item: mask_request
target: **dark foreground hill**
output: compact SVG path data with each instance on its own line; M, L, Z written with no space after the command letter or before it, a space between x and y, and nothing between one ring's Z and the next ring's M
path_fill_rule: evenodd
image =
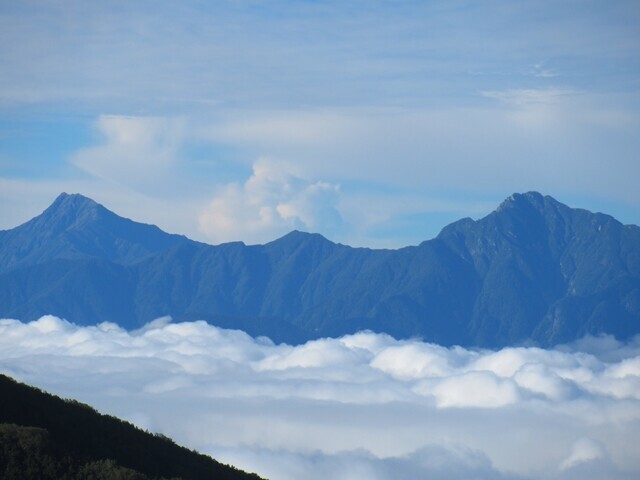
M87 480L136 480L159 479L260 480L257 475L246 473L179 446L164 436L152 435L114 417L99 414L89 406L73 401L65 400L20 383L0 374L0 477L4 480Z
M610 333L623 340L640 332L640 227L624 225L607 215L570 208L550 197L531 192L509 196L495 211L480 220L464 219L445 227L435 239L397 250L375 250L338 245L317 234L294 232L265 245L248 246L240 242L211 246L161 232L158 228L122 219L84 196L63 194L44 213L21 226L0 233L0 316L32 321L45 313L57 315L82 325L110 321L134 329L159 316L170 315L177 321L203 319L219 326L242 329L253 335L266 335L274 340L297 343L324 336L336 336L364 329L385 332L399 338L416 336L446 345L498 347L532 341L544 346L570 341L588 334Z

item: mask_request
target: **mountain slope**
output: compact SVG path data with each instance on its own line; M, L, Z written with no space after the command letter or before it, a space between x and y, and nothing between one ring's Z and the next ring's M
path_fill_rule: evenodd
M493 213L477 222L462 221L445 228L438 238L463 257L468 258L482 279L482 286L476 298L471 329L472 335L480 345L494 342L498 345L506 344L510 338L523 338L529 336L545 345L568 341L588 333L612 333L624 339L638 332L640 325L640 227L622 225L610 216L567 207L551 198L534 193L511 196Z
M145 432L128 423L111 416L101 415L89 406L57 397L21 383L0 374L0 452L5 452L0 458L0 477L7 479L16 474L13 478L28 479L58 478L75 473L70 478L133 478L143 480L149 478L161 478L239 480L260 479L256 474L248 474L177 445L167 438ZM105 468L114 471L113 476L104 476ZM23 469L17 472L19 466L31 466L31 471Z
M0 241L0 272L57 259L100 258L119 263L131 263L176 244L190 242L186 237L179 235L171 235L161 231L158 227L134 222L116 215L87 197L77 194L62 193L41 215L11 230L1 232Z
M142 253L109 257L107 250L84 250L82 255L66 255L64 249L52 257L33 257L0 275L0 316L32 320L44 314L55 314L80 324L113 321L132 329L160 316L170 315L176 320L204 319L222 327L242 329L253 335L266 335L277 341L296 343L323 336L336 336L367 328L403 338L417 336L446 345L499 347L533 340L545 346L573 340L587 334L609 333L624 339L640 332L640 227L623 225L610 216L567 207L554 199L532 192L512 195L493 212L480 220L463 219L444 228L437 238L397 250L375 250L337 245L317 234L294 232L265 245L247 246L239 242L213 246L173 237L166 245L149 247ZM86 231L75 227L60 231L54 243ZM38 217L32 221L45 231L51 231L50 222ZM13 247L0 236L0 250L10 252ZM102 222L94 222L91 232L106 228ZM138 252L143 238L126 252Z

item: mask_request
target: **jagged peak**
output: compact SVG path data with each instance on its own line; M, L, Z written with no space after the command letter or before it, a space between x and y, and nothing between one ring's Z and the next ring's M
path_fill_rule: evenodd
M98 218L118 218L118 216L90 198L77 193L70 194L63 191L54 201L54 202L39 215L31 221L39 224L45 222L51 225L68 226L79 222L92 221Z
M86 207L88 206L93 207L99 206L99 204L92 199L81 194L77 193L70 193L62 192L54 201L47 210L54 208L54 209L61 208L72 208L76 209Z
M83 195L76 193L71 194L63 192L56 198L50 206L45 209L39 217L46 218L72 218L99 213L106 213L110 211L92 199Z
M538 209L542 207L546 201L558 202L550 196L544 196L538 192L534 191L530 191L525 193L514 193L508 197L497 207L496 212L502 211L508 209L527 204L533 206Z

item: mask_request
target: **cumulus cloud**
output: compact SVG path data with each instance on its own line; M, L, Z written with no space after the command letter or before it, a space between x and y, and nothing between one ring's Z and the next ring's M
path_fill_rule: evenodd
M624 345L609 337L591 338L552 350L524 347L491 351L439 346L414 340L396 340L386 335L363 332L336 339L321 339L297 346L277 345L266 338L252 338L241 331L220 329L202 322L172 323L167 317L129 333L111 322L82 328L50 315L35 321L0 320L0 369L11 376L55 393L87 402L101 410L130 420L145 428L169 435L181 443L275 480L306 478L369 479L429 478L576 478L635 478L640 472L636 449L640 436L640 337Z
M293 229L299 229L330 234L341 227L342 219L336 207L340 186L326 182L306 180L289 165L263 158L254 163L251 176L244 184L232 183L223 187L200 214L199 221L200 229L214 242L232 241L241 238L250 238L254 241L262 242L269 241Z

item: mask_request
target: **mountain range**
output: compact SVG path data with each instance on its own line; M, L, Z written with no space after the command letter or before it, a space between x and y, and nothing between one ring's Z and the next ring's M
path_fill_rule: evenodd
M29 321L50 313L81 325L111 321L133 330L160 316L170 316L176 321L205 320L220 327L241 329L254 336L267 336L276 342L300 343L320 337L338 336L364 329L387 333L397 338L418 337L441 344L495 348L527 343L549 346L574 340L585 335L610 334L624 340L640 332L640 226L622 224L610 216L569 207L550 197L533 192L509 196L496 210L480 220L465 218L445 227L436 238L417 245L393 250L354 248L329 241L321 235L295 231L262 246L235 242L213 246L163 232L157 227L122 218L84 195L63 193L42 214L11 230L0 231L0 317Z

